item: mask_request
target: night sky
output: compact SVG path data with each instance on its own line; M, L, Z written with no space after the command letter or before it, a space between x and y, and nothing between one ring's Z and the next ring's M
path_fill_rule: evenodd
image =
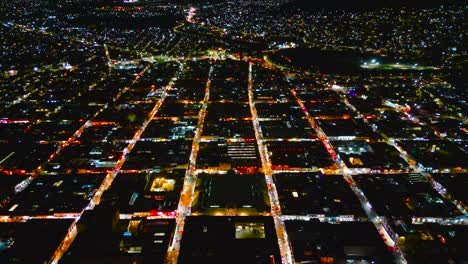
M424 8L429 7L433 7L437 6L441 4L460 4L465 1L459 0L355 0L351 1L341 0L315 1L317 0L293 0L294 7L301 8L306 8L310 9L319 8L325 8L338 9L343 8L362 9L366 9L388 7L419 7Z

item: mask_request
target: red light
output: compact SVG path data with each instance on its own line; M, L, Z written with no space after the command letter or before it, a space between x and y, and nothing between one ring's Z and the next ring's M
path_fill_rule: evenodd
M151 210L149 211L150 215L151 216L157 216L158 214L158 210Z

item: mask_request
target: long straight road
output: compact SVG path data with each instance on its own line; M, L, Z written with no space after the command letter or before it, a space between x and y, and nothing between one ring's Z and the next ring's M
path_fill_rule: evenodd
M135 133L129 144L123 149L123 155L118 160L112 170L112 171L107 174L102 183L90 201L86 209L92 209L99 203L103 193L109 188L125 162L127 155L131 153L132 150L149 124L160 108L166 97L169 90L171 90L178 77L178 75L182 70L184 64L180 64L179 70L165 88L161 96L154 106L141 126ZM77 217L68 230L67 234L53 255L50 262L53 263L58 263L62 256L68 249L76 237L77 233L77 224L80 218ZM133 85L144 73L149 68L145 68L135 79L132 84ZM83 210L80 215L85 211Z
M101 113L109 107L109 103L106 103L105 105L96 111L90 119L83 123L83 125L78 128L67 140L58 146L54 153L52 153L46 161L38 166L32 173L32 175L21 182L15 187L15 192L20 192L24 190L36 177L40 175L43 171L44 166L51 162L51 161L73 142L79 138L85 129L91 126L91 121ZM130 85L124 87L111 99L116 102L124 93L128 91L149 68L150 64L142 70L138 73L135 78ZM100 79L96 83L101 81L104 79Z
M407 263L402 251L396 244L397 237L389 225L385 224L384 220L379 217L363 192L354 180L346 165L340 157L334 150L333 146L332 146L328 137L320 127L310 115L307 109L300 98L297 95L293 88L291 92L300 107L305 114L308 121L319 137L339 168L344 178L359 201L366 214L377 230L382 237L384 242L393 254L397 262L402 264Z
M177 211L176 222L176 226L173 239L168 249L167 262L169 264L176 264L178 259L182 236L183 235L185 220L186 216L190 214L191 210L191 204L193 199L197 176L196 171L196 163L200 141L207 112L207 108L210 96L210 92L211 80L214 69L214 65L211 65L209 71L208 78L206 82L204 99L203 99L201 111L199 111L197 128L196 129L189 160L189 167L185 174L184 183Z
M259 121L254 101L253 88L253 64L249 62L248 85L248 95L249 103L255 135L261 160L263 170L268 188L268 193L271 206L271 213L273 217L281 255L282 263L287 264L294 263L294 261L291 247L283 220L281 218L281 209L275 184L272 177L273 173L271 162L266 147L263 143L264 140Z
M452 195L448 193L446 188L444 187L438 182L428 173L427 174L428 169L423 166L422 164L418 164L413 157L410 156L407 151L402 148L396 141L394 138L384 137L386 139L386 143L393 146L400 152L400 156L408 163L411 169L415 172L420 173L437 192L443 197L454 204L464 215L465 221L468 221L467 213L468 213L467 207L462 202L454 200ZM365 123L369 123L366 117L361 114L347 99L347 98L341 95L343 102L351 109L361 117L362 117ZM406 117L411 121L417 123L421 122L418 119L413 117L409 114L405 113ZM378 127L374 124L374 130L381 135L384 135L380 131ZM435 134L440 137L440 132ZM426 126L428 124L422 123Z

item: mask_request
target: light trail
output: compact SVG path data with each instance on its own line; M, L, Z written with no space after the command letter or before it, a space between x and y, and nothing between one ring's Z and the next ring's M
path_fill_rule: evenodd
M271 177L275 171L273 171L266 147L263 143L264 141L255 106L253 99L252 76L252 62L249 65L249 103L252 116L256 116L252 119L263 168L265 174L266 180L269 185L268 191L270 198L274 220L282 257L284 263L293 263L290 245L289 245L283 221L284 217L281 216L281 210L275 185ZM206 115L206 107L208 102L209 94L210 78L207 82L203 107L199 114L199 122L193 143L190 158L190 164L185 177L184 188L189 192L183 192L179 206L179 212L177 219L176 236L180 230L180 236L182 235L185 216L190 213L190 206L193 195L194 182L197 172L195 165L204 119ZM343 175L359 199L370 219L376 219L375 224L380 233L381 228L378 227L378 223L383 221L377 215L351 176L352 175L364 172L357 169L353 170L346 167L344 163L341 159L334 151L330 143L330 138L325 135L321 129L315 124L314 120L308 117L311 124L316 130L321 132L320 137L329 152L334 158ZM116 174L120 171L127 155L123 155L119 160L111 173L107 175L105 179L88 206L88 208L94 208L95 204L99 203L102 194L111 184ZM84 129L88 128L90 125L89 120L79 129L78 129L68 141L60 146L51 156L46 163L50 162L54 156L58 154L72 142L80 136ZM152 118L148 118L144 123L140 130L135 133L134 137L124 151L125 154L129 154ZM70 245L77 233L76 224L71 226L62 246ZM445 197L447 194L445 189L439 183L435 182L429 174L425 173L426 178L441 195ZM180 237L178 241L172 243L179 243L176 250L174 247L168 252L176 254L171 263L176 263L180 246ZM157 102L150 115L154 116L164 100L162 96L161 99ZM193 17L195 12L195 8L190 8L189 15L186 20L193 24ZM22 191L34 178L30 178L24 185L20 184L17 191ZM39 175L42 171L43 164L35 170L34 175ZM403 156L409 157L405 151L394 144ZM414 165L413 168L416 171L422 170L422 167ZM89 45L90 43L82 40L70 39ZM176 61L184 59L166 57L165 59L175 60ZM107 103L106 106L97 112L95 116L107 108ZM187 206L181 206L182 202L189 202ZM25 31L30 31L35 30L27 27ZM383 227L383 230L388 237L387 230ZM108 55L107 46L104 44L106 51L106 55ZM129 89L126 87L120 95ZM400 173L394 170L389 173ZM383 173L370 171L368 173ZM29 218L20 217L17 220ZM417 121L408 116L410 120ZM223 54L225 58L230 56ZM212 65L210 71L210 77L212 70ZM167 94L167 87L164 94ZM5 158L0 163L4 162ZM172 49L176 47L177 43ZM232 55L230 58L234 59ZM189 196L182 196L185 194Z
M14 150L13 152L12 152L0 161L0 164L4 163L5 161L9 159L9 158L15 154Z
M179 72L177 72L170 82L165 88L159 100L155 104L153 108L139 129L135 133L132 139L126 148L124 148L123 153L110 173L107 174L102 183L93 196L85 210L88 209L93 209L100 201L102 195L110 186L122 167L126 160L127 155L130 154L135 145L138 141L152 119L157 113L166 97L168 91L171 90L177 78L179 73L183 68L183 64L180 64ZM68 249L76 237L77 233L77 224L80 218L76 218L74 222L71 225L66 236L52 256L50 263L58 263L62 256ZM146 71L150 67L148 66L138 74L132 84L133 85ZM83 210L80 215L85 211Z
M201 137L208 106L210 95L211 80L214 67L215 66L211 65L209 71L208 77L205 88L205 94L200 111L199 112L197 128L193 139L191 152L189 160L189 167L185 174L183 187L177 211L176 222L176 227L174 232L174 236L171 243L168 248L168 252L166 262L169 264L176 264L179 256L180 247L184 229L185 220L186 216L190 214L191 210L191 205L193 198L196 181L197 177L196 162L199 148L199 144Z
M16 216L4 215L0 216L0 223L23 222L25 222L34 219L48 220L53 219L76 219L80 217L81 213L62 213L60 214L47 215L23 216Z
M310 115L307 109L300 98L297 95L295 90L291 88L291 92L295 98L298 104L303 111L310 124L320 138L331 156L340 170L345 180L348 184L353 192L360 202L363 209L368 217L374 225L384 242L392 253L398 263L404 264L407 263L402 251L396 244L398 238L396 234L386 222L383 218L379 217L363 192L354 180L347 167L341 158L334 150L327 136Z
M193 18L195 14L196 9L194 7L190 7L187 18L186 19L188 22L193 23Z
M409 155L407 151L403 149L400 145L396 143L396 140L392 138L384 137L387 144L391 145L396 148L399 152L401 157L408 163L410 168L416 173L420 173L435 190L443 197L452 203L456 206L458 210L464 214L464 218L468 221L468 215L467 217L468 210L466 206L462 202L454 200L452 195L448 193L445 187L434 179L427 171L428 171L423 165L416 162L414 158ZM342 100L346 105L361 117L366 124L370 124L369 123L368 119L359 112L349 101L345 96L340 93ZM427 125L419 120L418 118L412 117L409 113L405 112L404 113L408 119L418 125L422 124ZM381 135L383 135L378 128L376 124L373 127L375 131ZM443 139L440 135L440 133L435 133L442 139Z
M112 60L110 56L109 50L108 49L108 45L104 43L103 46L107 63L109 70L108 72L110 73L112 69Z
M275 184L272 177L273 173L271 162L269 158L267 149L263 142L264 141L254 101L252 73L253 64L249 62L248 87L248 93L249 103L255 135L260 156L263 170L268 188L268 193L271 206L271 212L274 222L279 245L282 263L287 264L292 264L294 261L291 247L283 220L281 218L281 208Z
M157 37L153 38L147 42L145 46L139 51L138 52L142 58L145 51L153 42L156 38Z
M19 97L10 103L9 103L7 107L12 107L10 106L15 105L21 103L31 96L39 91L39 88L36 88ZM31 85L29 84L27 84L27 85L22 88L24 89Z
M15 192L17 193L22 191L37 177L43 172L43 168L48 164L67 147L79 138L85 129L92 126L92 120L94 119L101 113L109 107L109 105L107 102L105 105L96 112L95 112L93 116L88 120L79 128L75 131L73 135L68 138L67 141L59 145L55 151L55 152L50 155L48 159L37 167L32 173L32 175L15 186ZM135 84L137 80L141 77L142 74L148 70L150 65L148 65L138 74L130 85L125 87L119 91L113 99L113 101L117 101L125 92L129 90L129 88Z
M150 37L147 35L148 36L144 36L133 45L133 46L136 50L137 49L139 45L140 47L144 41L148 38ZM145 29L144 29L139 33L137 34L139 35L134 37L137 38L144 34Z
M368 222L368 219L365 217L358 217L354 215L341 215L330 217L332 216L326 216L322 214L312 214L307 216L303 215L282 215L281 218L284 221L288 221L286 220L292 221L296 220L303 221L310 221L313 219L317 219L321 222L325 222L334 224L342 222Z
M75 131L73 135L69 137L66 141L61 143L57 148L54 153L52 153L46 161L41 164L35 169L32 172L31 176L30 176L15 186L15 193L21 192L38 176L43 172L43 168L49 163L53 160L53 158L62 152L64 148L68 147L70 144L79 138L84 130L92 125L92 119L93 119L106 109L108 108L108 104L106 104L95 113L94 113L92 117L88 120L79 128ZM114 102L124 93L130 88L128 86L118 92L114 98ZM108 76L104 77L106 78L102 78L90 86L90 90L94 86L99 82L105 80ZM142 72L147 71L148 67L142 70ZM135 79L131 85L133 85L136 81ZM45 116L49 116L51 114L50 112ZM57 109L53 112L56 112L60 109ZM49 85L51 82L49 80Z

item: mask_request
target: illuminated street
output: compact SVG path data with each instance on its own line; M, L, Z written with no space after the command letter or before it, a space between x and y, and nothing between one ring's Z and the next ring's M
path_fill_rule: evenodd
M142 133L144 132L150 121L155 115L159 109L166 97L167 93L173 86L176 80L178 75L177 74L165 88L161 97L154 106L147 118L131 140L129 145L123 150L123 154L114 167L112 171L105 178L103 182L96 192L94 196L88 205L84 210L92 210L96 204L99 204L102 195L104 191L108 189L112 183L115 177L119 172L125 162L126 155L130 154L134 147L136 142L140 139ZM75 238L77 233L76 224L80 218L76 218L73 224L69 229L68 233L55 253L52 259L52 263L57 263L63 255L67 250ZM147 69L146 68L137 75L132 85L144 74ZM181 71L183 67L181 63L179 71Z
M205 94L203 100L201 109L198 116L198 122L191 150L189 161L189 167L185 174L183 190L182 191L180 201L177 210L176 223L177 223L172 242L168 250L167 263L177 263L180 246L180 242L182 238L184 229L184 224L186 216L190 214L196 180L197 176L196 171L196 163L200 140L203 129L205 119L207 112L207 107L210 96L211 77L213 73L213 65L211 65L209 71L205 89Z
M271 164L266 147L263 143L263 137L259 122L254 100L253 97L253 87L252 72L253 64L250 62L249 67L248 89L250 110L252 115L252 120L262 163L262 167L268 187L268 193L271 204L271 212L275 222L276 231L281 252L283 263L294 263L292 254L288 238L281 215L281 209L275 185L272 179L273 172L271 168Z
M342 172L343 176L358 199L361 203L362 206L368 217L372 222L375 226L378 232L382 237L385 243L389 248L394 255L398 263L407 263L403 254L396 244L395 242L398 238L388 225L386 225L374 210L363 192L356 183L353 178L351 174L348 173L348 168L338 154L334 150L334 149L326 135L318 125L314 121L310 116L301 100L297 96L294 90L290 91L292 92L301 108L304 110L312 127L314 128L321 139L323 143L331 155Z
M0 0L0 43L3 48L0 63L0 259L0 263L161 263L180 264L203 263L382 263L465 263L468 232L468 126L465 73L466 61L465 28L466 4L460 0L442 4L438 1L402 1L315 2L306 0L216 1L119 0L37 1Z

